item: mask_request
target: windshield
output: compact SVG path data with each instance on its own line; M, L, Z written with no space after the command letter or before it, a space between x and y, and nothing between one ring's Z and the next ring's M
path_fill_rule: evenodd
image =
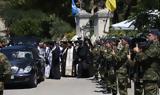
M9 60L22 59L33 59L33 55L31 51L15 50L7 50L3 51L0 51L5 54Z

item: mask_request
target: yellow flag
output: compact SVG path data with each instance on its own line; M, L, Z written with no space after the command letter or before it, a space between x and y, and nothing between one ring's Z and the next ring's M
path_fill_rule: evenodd
M109 11L114 12L116 9L116 0L106 0L105 6L106 4L107 9L109 9Z

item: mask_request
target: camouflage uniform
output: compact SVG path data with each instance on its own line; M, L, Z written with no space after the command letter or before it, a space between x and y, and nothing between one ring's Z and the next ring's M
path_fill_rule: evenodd
M159 90L158 89L158 81L160 80L159 71L159 63L160 49L159 51L160 47L159 42L154 42L152 43L151 43L147 49L143 52L141 52L137 53L136 62L140 63L142 65L143 69L143 75L142 77L143 81L144 95L158 95ZM142 88L138 91L142 92Z
M7 46L8 43L6 38L0 38L0 48L2 48L6 46Z
M11 72L11 67L9 62L7 58L4 54L0 53L0 95L3 95L4 83L6 80L10 78Z
M130 67L134 68L133 69L133 78L132 78L134 82L134 87L135 95L142 95L143 91L142 88L143 90L143 81L142 76L143 72L141 64L135 61L136 56L137 57L139 57L135 55L132 59L129 59L127 60L130 65Z
M104 81L104 79L106 70L105 66L106 68L105 57L104 58L105 51L105 47L103 46L101 46L100 50L100 54L99 58L100 56L99 61L99 65L100 63L99 68L99 72L102 80Z
M113 94L114 95L118 94L117 93L117 86L116 77L115 68L116 64L114 60L113 59L112 54L111 56L112 49L111 48L107 48L104 57L105 55L106 62L105 60L105 64L107 64L105 74L106 72L105 76L106 74L105 78L106 82L106 86L108 93L112 92Z
M98 72L100 60L100 45L97 45L97 43L92 51L93 57L93 61L94 75L96 80L98 80Z
M120 95L127 95L127 90L128 76L126 64L127 58L127 56L129 48L128 46L124 46L122 49L116 52L116 56L115 54L114 57L117 62L117 67L116 65L117 70L116 71L118 80L118 84L119 90Z

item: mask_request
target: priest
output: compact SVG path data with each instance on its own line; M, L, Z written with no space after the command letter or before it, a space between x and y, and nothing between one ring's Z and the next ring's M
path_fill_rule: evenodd
M68 41L67 46L68 47L64 50L63 55L63 59L62 68L63 76L76 76L76 62L75 64L76 56L76 52L74 47L72 41Z

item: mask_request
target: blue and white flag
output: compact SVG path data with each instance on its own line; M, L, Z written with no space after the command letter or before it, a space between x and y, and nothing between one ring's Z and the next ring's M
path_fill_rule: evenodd
M72 0L72 15L75 16L78 12L79 14L80 9L78 8L77 7L75 3L75 0Z

